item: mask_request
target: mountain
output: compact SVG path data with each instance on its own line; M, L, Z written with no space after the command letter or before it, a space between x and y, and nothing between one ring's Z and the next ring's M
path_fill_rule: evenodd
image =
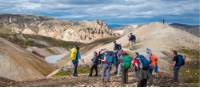
M195 35L196 36L200 37L200 25L190 25L177 23L174 23L170 24L170 26L181 29Z
M54 67L49 64L40 58L36 56L30 52L27 51L17 45L14 44L2 38L0 38L0 73L0 77L16 81L34 80L43 78L54 70Z
M117 34L112 33L112 32L103 21L99 20L93 21L65 21L51 18L40 16L25 15L15 14L1 14L0 17L0 32L9 32L27 34L38 35L50 37L67 41L72 41L85 43L89 43L98 39L100 39L110 37L115 37L119 35Z

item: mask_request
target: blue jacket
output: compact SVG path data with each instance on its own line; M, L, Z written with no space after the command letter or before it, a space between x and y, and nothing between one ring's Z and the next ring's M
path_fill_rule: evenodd
M79 50L77 53L77 59L80 60L81 58L81 54Z

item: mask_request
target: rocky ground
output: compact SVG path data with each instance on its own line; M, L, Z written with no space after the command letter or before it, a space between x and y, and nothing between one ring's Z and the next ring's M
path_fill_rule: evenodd
M77 77L73 77L69 76L56 78L44 79L32 81L18 82L10 82L6 84L1 84L1 81L0 84L1 86L5 86L20 87L39 87L37 86L44 87L75 87L73 86L80 87L135 87L137 86L137 82L136 79L134 79L133 75L129 74L129 80L128 84L124 84L121 82L121 78L114 75L111 76L111 78L110 82L104 83L101 80L100 76L96 77L89 77L85 74L82 74ZM199 84L185 83L180 82L178 83L174 83L168 75L163 74L160 78L155 77L153 84L149 84L148 82L148 87L168 87L183 86L187 87L192 86L199 86Z

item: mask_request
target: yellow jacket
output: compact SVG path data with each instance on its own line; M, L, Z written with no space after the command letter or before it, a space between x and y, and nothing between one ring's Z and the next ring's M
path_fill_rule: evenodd
M77 49L76 48L72 48L70 51L70 58L71 60L75 60L77 55Z

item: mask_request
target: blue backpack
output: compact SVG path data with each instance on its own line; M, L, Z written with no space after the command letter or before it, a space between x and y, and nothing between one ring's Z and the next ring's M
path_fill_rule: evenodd
M114 56L112 51L107 51L106 57L108 64L113 64L114 62Z
M150 65L150 63L146 58L145 56L141 55L139 55L139 59L141 63L139 64L141 64L143 69L145 68L148 69Z
M177 55L178 61L178 65L181 66L185 64L185 61L183 56L181 55Z

